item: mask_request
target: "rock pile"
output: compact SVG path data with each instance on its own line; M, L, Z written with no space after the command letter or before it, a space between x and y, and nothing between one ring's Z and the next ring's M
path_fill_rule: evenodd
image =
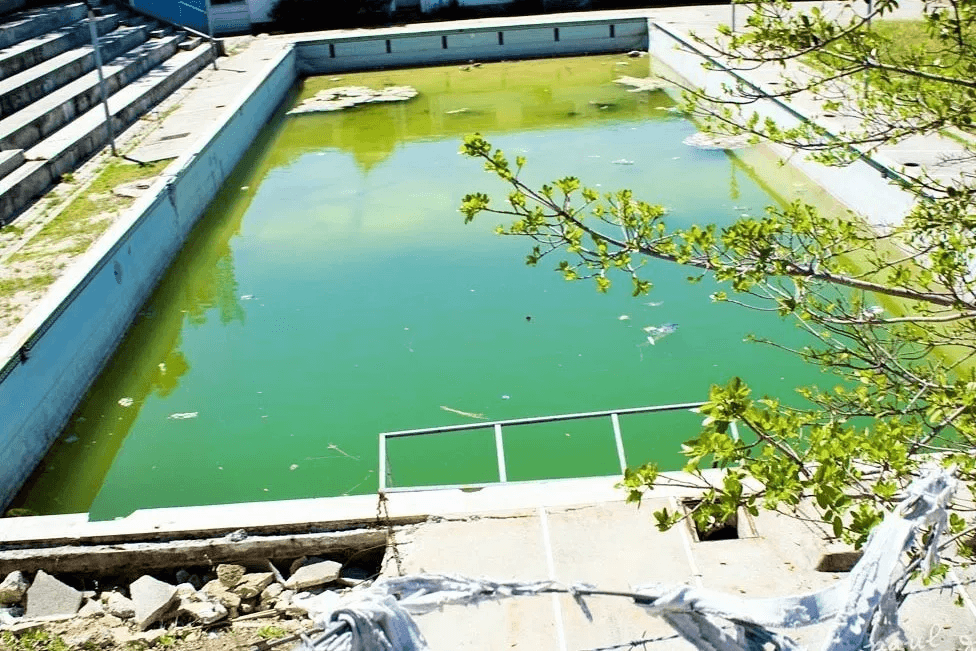
M84 642L90 647L114 648L136 640L151 643L163 633L159 625L190 623L206 627L247 619L271 617L301 619L311 611L320 612L338 601L340 593L369 579L369 569L344 566L334 561L316 557L302 557L291 564L287 580L270 561L261 571L234 564L223 564L202 575L183 570L176 572L174 584L146 574L128 584L96 591L82 591L41 570L30 581L23 572L13 571L0 582L0 632L8 631L16 635L41 628L50 622L83 619L93 622ZM72 577L61 577L70 582Z
M418 95L418 90L408 86L389 86L377 91L367 87L347 86L327 89L320 91L314 96L305 100L297 107L289 111L288 115L317 112L328 112L341 110L362 104L384 102L398 102L410 100Z

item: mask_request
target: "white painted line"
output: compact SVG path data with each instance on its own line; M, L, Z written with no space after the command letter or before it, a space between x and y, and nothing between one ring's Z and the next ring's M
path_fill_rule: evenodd
M691 536L685 523L678 524L679 532L693 578L697 587L703 587L702 575L695 561L693 553ZM674 512L678 512L680 507L677 501L674 497L670 497L669 502Z
M557 580L554 563L546 507L539 507L538 510L543 538L543 542L546 558L548 576L550 580ZM567 651L567 646L561 607L558 594L552 594L553 611L557 634L558 646L559 651Z

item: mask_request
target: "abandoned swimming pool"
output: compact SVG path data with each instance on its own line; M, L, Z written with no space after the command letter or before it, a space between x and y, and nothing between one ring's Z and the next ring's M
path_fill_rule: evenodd
M394 429L703 399L710 384L741 374L760 391L786 398L794 386L823 379L786 354L742 341L749 332L798 342L795 327L707 300L715 286L688 284L679 269L654 269L655 289L647 299L632 299L626 286L602 296L583 283L567 283L549 269L524 267L525 242L494 236L491 222L464 226L456 209L463 192L493 186L479 166L456 155L462 135L480 130L505 150L527 156L531 178L541 181L572 173L607 190L629 186L648 200L665 204L680 223L728 220L776 201L738 157L682 144L696 128L676 112L666 93L630 93L613 79L647 74L648 59L607 56L308 78L296 92L299 99L329 85L414 85L421 95L409 103L363 107L339 113L285 117L280 111L235 170L55 445L15 502L38 513L89 512L93 520L122 516L137 508L267 500L376 491L376 433ZM576 424L537 428L506 441L511 479L615 473L615 453L602 426ZM425 462L429 482L482 480L494 466L494 452L480 440L439 441L403 450L399 465L414 468ZM635 418L628 454L676 468L678 444L695 433L695 414ZM669 336L649 346L644 327L662 328Z

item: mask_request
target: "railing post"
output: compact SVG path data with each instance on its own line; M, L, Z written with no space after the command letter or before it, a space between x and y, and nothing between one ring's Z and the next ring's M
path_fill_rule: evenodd
M385 434L380 434L379 439L379 493L384 494L387 488L386 483L387 462L386 451L386 438Z
M627 466L618 415L617 413L611 413L611 419L613 428L621 474L626 473Z
M494 426L496 451L497 457L499 480L499 482L503 483L507 482L507 473L505 461L503 440L502 433L502 428L501 424L497 423Z

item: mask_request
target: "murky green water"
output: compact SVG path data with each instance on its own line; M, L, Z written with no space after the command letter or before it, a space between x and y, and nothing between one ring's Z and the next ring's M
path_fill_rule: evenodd
M309 79L299 91L304 96L331 85L411 84L422 94L407 104L374 105L339 113L276 119L263 133L203 220L16 505L44 513L89 511L98 520L127 514L137 508L363 493L376 490L377 432L471 421L443 407L496 419L700 400L712 384L741 374L759 391L789 398L793 386L824 379L782 352L742 342L748 332L796 341L795 327L708 300L713 284L690 285L679 268L654 267L655 290L649 298L632 299L625 279L608 295L598 295L590 283L566 283L554 272L522 265L526 242L493 236L491 219L466 227L456 209L465 191L502 189L475 162L457 155L461 136L479 130L510 153L528 157L530 178L541 181L572 173L607 190L626 186L671 208L675 222L721 221L773 201L737 158L681 144L696 128L672 112L665 93L632 93L610 82L620 74L646 75L647 60L598 57L490 65L466 70L453 67ZM617 472L612 437L605 422L597 426L574 423L506 433L510 479ZM390 450L395 481L475 481L494 478L494 453L490 433L396 443ZM675 467L678 444L696 433L694 414L622 419L631 462L652 458ZM677 332L648 347L642 326L678 323Z

